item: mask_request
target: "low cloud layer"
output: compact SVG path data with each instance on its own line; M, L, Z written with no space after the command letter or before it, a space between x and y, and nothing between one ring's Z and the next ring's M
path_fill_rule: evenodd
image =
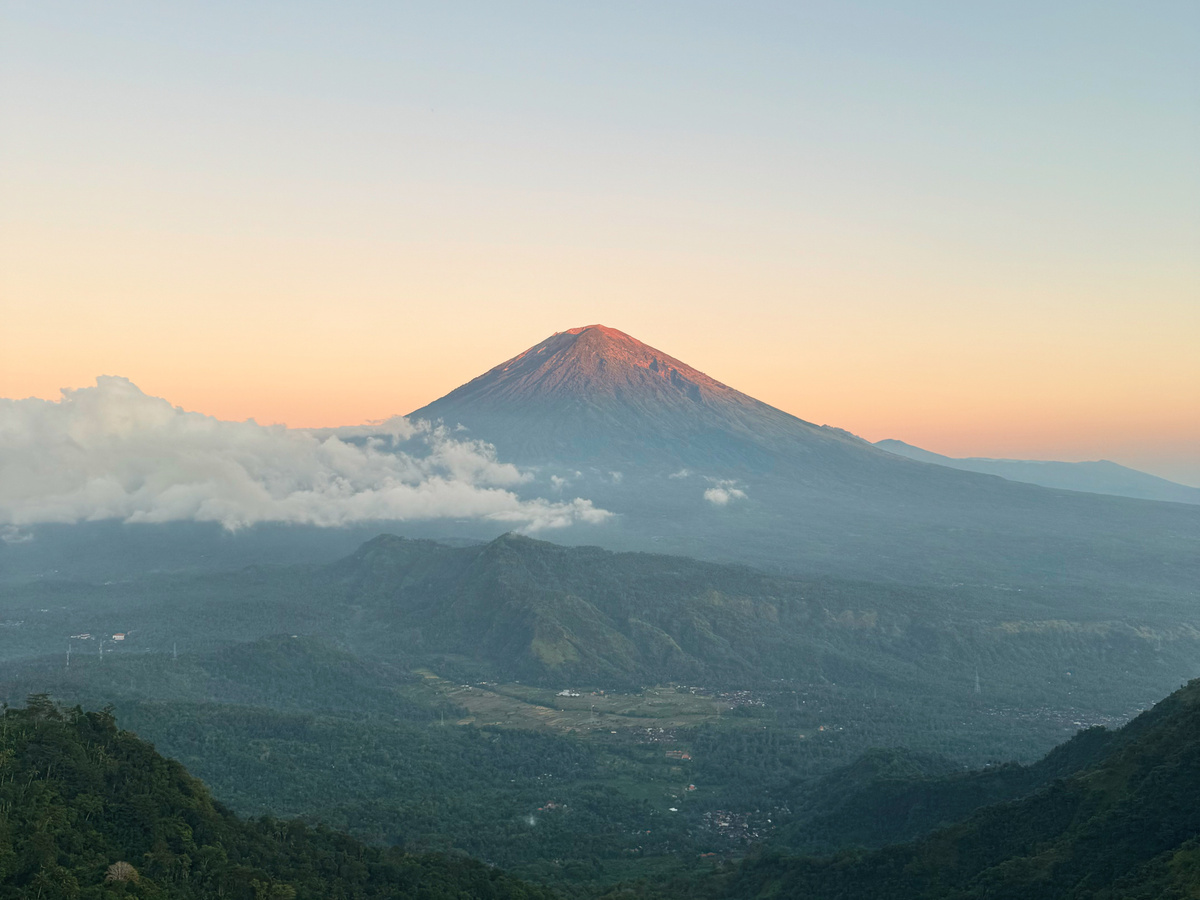
M334 526L369 520L405 520L453 517L495 520L528 531L605 520L610 514L585 501L521 500L511 489L528 479L518 468L498 461L491 445L453 437L446 429L395 418L376 428L308 432L247 422L228 422L180 409L161 399L148 396L125 378L104 376L93 387L64 391L61 401L0 399L0 526L110 519L132 522L213 521L232 529L269 521Z

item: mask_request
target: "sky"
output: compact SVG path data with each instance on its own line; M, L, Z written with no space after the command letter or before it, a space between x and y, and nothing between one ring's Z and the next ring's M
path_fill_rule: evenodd
M71 3L0 1L0 397L57 399L61 388L89 388L99 375L127 378L148 395L224 420L309 426L351 425L412 411L554 332L597 322L618 328L747 393L808 420L953 455L1113 460L1200 486L1200 6L1192 2L621 3Z

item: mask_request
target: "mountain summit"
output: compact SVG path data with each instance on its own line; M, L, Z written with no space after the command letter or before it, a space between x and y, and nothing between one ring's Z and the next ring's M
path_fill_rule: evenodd
M806 446L852 443L871 453L869 446L839 431L815 426L729 387L681 361L614 328L594 324L557 333L410 415L465 426L473 433L495 444L505 458L525 463L566 462L571 464L594 463L615 466L658 461L668 465L710 465L715 462L760 467L786 445L793 451Z
M443 400L464 401L478 399L514 402L537 402L552 398L591 402L621 397L631 401L653 397L664 403L730 401L753 406L756 401L674 358L618 330L601 325L590 325L557 333L447 395Z

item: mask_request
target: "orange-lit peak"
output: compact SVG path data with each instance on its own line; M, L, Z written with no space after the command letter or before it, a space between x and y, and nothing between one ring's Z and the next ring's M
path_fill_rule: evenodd
M573 328L553 335L451 393L447 399L460 399L467 396L527 404L566 398L600 402L620 397L625 402L687 403L706 402L720 398L741 405L753 405L757 402L686 364L618 330L598 324Z
M674 463L689 456L679 448L687 446L697 451L703 442L721 444L718 455L740 453L731 446L762 448L772 442L815 441L818 445L849 440L806 423L721 383L685 363L618 330L597 324L558 332L411 415L423 419L460 423L481 430L490 423L510 434L507 446L527 448L530 460L569 446L584 459L619 445L637 454L666 452Z
M624 333L610 327L599 324L593 324L591 325L578 327L570 329L562 333L576 335L586 331L595 330L607 334L613 334L628 337Z

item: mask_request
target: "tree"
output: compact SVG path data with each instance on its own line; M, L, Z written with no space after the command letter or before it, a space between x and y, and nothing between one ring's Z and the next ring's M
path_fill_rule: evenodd
M118 861L108 866L106 871L105 882L137 882L139 878L139 874L134 866L127 862L123 861Z

